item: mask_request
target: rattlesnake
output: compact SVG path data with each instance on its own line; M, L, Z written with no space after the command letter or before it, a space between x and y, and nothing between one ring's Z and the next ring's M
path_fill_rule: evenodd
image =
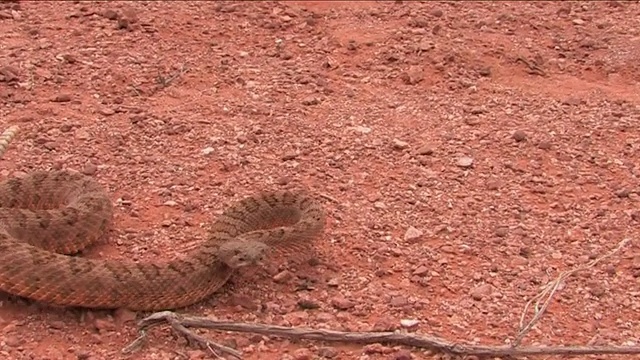
M230 206L211 224L208 239L182 258L163 263L92 259L65 255L77 253L102 236L111 227L113 207L105 191L95 180L76 172L61 170L33 172L22 178L13 178L0 183L0 291L56 305L106 309L121 308L152 311L179 308L193 304L209 296L225 284L236 268L261 262L264 253L272 250L298 256L309 249L311 241L324 231L325 217L322 207L305 191L276 191L250 196ZM0 158L17 131L17 127L11 127L0 136Z

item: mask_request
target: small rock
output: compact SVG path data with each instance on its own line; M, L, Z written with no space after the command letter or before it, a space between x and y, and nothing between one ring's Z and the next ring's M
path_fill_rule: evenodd
M292 354L293 360L310 360L314 357L312 353L309 349L305 348L301 348L293 351Z
M404 240L409 243L414 243L418 240L423 236L423 231L419 230L412 226L410 226L406 231L404 235Z
M75 137L78 139L83 140L87 140L91 138L90 134L86 130L82 129L78 129L75 133Z
M115 114L116 112L116 111L110 108L103 108L98 110L99 113L105 116L110 116Z
M62 321L54 320L49 322L49 327L53 329L60 330L66 327L64 322Z
M414 270L412 274L418 276L423 276L429 273L429 269L425 266L420 266Z
M385 209L387 208L386 204L382 203L384 202L377 201L375 202L374 203L374 208L379 209Z
M53 98L53 102L68 102L72 100L71 95L67 94L58 94Z
M513 138L516 142L520 142L525 141L527 137L525 132L521 130L518 130L514 132L512 136Z
M340 296L336 297L334 297L331 301L331 305L335 308L339 310L347 310L354 307L355 303L352 301Z
M277 283L285 283L292 279L294 274L287 270L284 270L273 276L273 281Z
M202 154L206 156L207 155L213 154L212 153L216 150L212 147L206 147L208 148L204 148L201 152Z
M371 132L372 130L371 128L363 126L355 126L353 129L353 130L362 134L367 134Z
M119 308L114 311L114 319L117 324L124 324L129 322L133 322L135 321L137 316L136 312L129 310L125 308Z
M473 300L479 301L490 295L492 291L492 288L490 284L483 284L473 289L470 294Z
M104 10L103 16L108 19L111 20L115 20L119 17L118 13L115 10L109 9L105 11Z
M408 85L414 85L419 83L423 81L424 79L424 74L423 70L417 67L413 67L407 71L400 74L400 77L403 82Z
M308 96L307 98L303 99L302 104L306 106L316 105L320 103L320 99L314 96Z
M374 344L369 344L365 346L364 345L363 352L366 354L388 354L394 351L393 350L393 349L389 347L383 345L379 343L372 343Z
M420 321L415 319L402 319L401 318L400 323L403 328L411 329L415 328L419 325Z
M112 321L98 318L94 320L94 327L99 331L111 331L115 329L115 325Z
M631 194L631 190L627 188L622 188L624 189L617 190L615 193L618 198L627 198Z
M410 360L414 359L414 358L411 352L407 350L400 350L398 351L392 355L391 359L394 360Z
M298 300L297 305L302 309L306 310L319 309L321 305L317 302L313 300L309 299L302 299Z
M89 163L88 162L83 168L81 172L85 175L89 176L94 175L97 171L97 167L95 164Z
M372 331L377 332L391 332L396 330L399 328L398 323L394 320L390 318L386 317L377 320L374 324L372 328Z
M338 357L339 353L337 349L333 347L320 347L318 350L318 355L323 358L330 359L332 359Z
M502 238L502 237L506 237L508 234L508 228L506 227L500 227L495 230L495 235Z
M173 207L177 206L177 202L172 200L169 200L165 201L163 205L166 206Z
M582 25L586 22L585 21L579 18L577 18L572 20L573 24L578 25Z
M473 158L469 157L462 157L457 160L457 166L464 168L468 168L472 166L474 161Z
M397 150L403 150L407 148L408 148L409 144L408 143L397 139L393 139L393 148Z
M289 161L294 159L297 158L298 154L295 152L289 152L285 154L284 154L281 159L284 161Z
M431 11L430 14L435 17L439 17L438 18L443 16L443 11L439 9L435 9Z
M551 147L552 146L550 141L544 140L542 141L540 141L538 145L538 148L544 150L549 150Z
M164 227L170 227L172 225L172 221L170 220L164 220L161 222L161 226Z
M407 298L402 296L393 296L390 301L390 305L396 307L402 307L408 305L409 303Z
M434 146L430 145L423 145L423 146L419 148L416 152L419 155L431 155L433 154L435 150Z

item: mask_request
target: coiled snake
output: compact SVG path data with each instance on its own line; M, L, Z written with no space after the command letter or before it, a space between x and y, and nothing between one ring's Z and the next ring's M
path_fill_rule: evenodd
M323 208L307 192L281 191L263 193L246 198L230 206L211 224L208 239L181 258L166 262L135 262L123 260L98 260L69 255L80 251L101 237L112 225L113 206L105 190L94 180L79 173L61 170L33 172L22 178L13 178L0 183L0 291L56 305L95 308L123 308L148 311L173 309L191 305L209 296L226 283L236 268L252 265L262 260L265 254L272 250L286 254L299 254L309 249L312 240L323 232L325 223ZM17 127L10 127L0 137L0 158L17 131Z

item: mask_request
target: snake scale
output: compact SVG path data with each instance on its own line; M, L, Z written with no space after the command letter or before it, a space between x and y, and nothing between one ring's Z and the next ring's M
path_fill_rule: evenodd
M93 179L71 170L35 171L21 178L12 178L0 183L0 291L55 305L105 309L125 308L136 311L168 310L187 306L205 299L224 285L237 268L256 264L272 251L292 257L298 257L308 250L312 240L323 233L326 216L321 206L306 191L277 191L253 195L231 205L210 226L208 237L200 246L173 260L165 262L136 262L124 260L90 259L72 255L82 250L103 236L112 225L113 207L105 190ZM0 158L17 131L18 127L10 127L0 137Z

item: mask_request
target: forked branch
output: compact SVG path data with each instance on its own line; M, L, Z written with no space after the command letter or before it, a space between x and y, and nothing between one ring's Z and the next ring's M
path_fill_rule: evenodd
M169 324L190 341L197 343L209 349L215 356L224 353L240 359L242 354L237 351L220 345L192 332L188 328L204 328L222 331L229 331L251 333L295 339L368 344L381 343L410 346L455 355L471 355L482 357L532 356L541 355L567 355L571 356L588 355L640 354L640 346L559 346L525 347L468 345L451 342L433 336L391 332L346 332L323 329L299 328L269 325L220 321L209 318L182 315L169 311L155 313L147 317L140 322L142 334L138 339L123 351L130 352L139 347L145 339L147 329L165 323Z

